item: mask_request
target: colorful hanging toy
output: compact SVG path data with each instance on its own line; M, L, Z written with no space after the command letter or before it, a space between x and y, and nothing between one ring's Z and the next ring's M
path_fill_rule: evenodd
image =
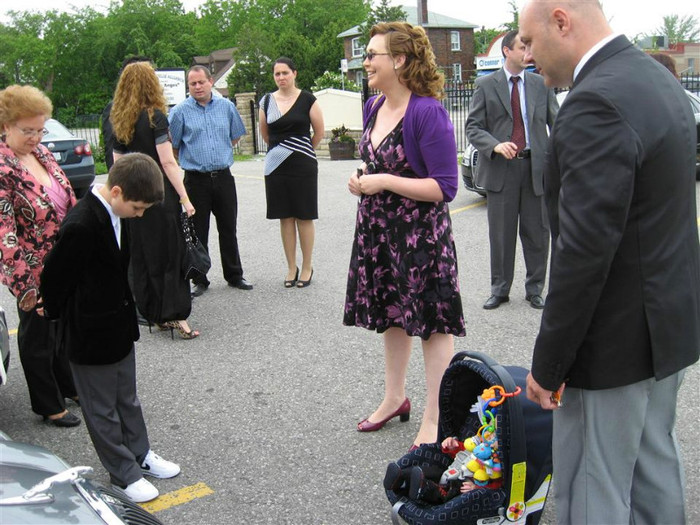
M521 394L521 388L517 387L515 392L509 393L501 385L496 385L484 390L470 410L478 415L481 425L476 434L464 440L464 450L457 453L453 462L443 474L439 484L445 485L450 481L472 479L475 485L482 487L495 488L501 484L502 476L501 464L498 456L497 423L497 415L500 407L506 399Z

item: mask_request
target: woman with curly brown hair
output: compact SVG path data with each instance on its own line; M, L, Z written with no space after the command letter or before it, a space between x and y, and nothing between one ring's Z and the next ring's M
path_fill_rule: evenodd
M465 334L454 244L447 202L454 198L458 185L457 153L453 127L446 111L438 100L443 96L444 77L438 72L433 51L424 29L402 22L376 24L372 29L363 63L371 88L381 91L381 95L368 99L364 109L364 132L358 147L364 164L349 179L349 191L360 198L347 287L344 324L364 327L383 334L385 354L385 390L383 402L370 416L358 424L358 431L365 432L379 430L388 421L398 415L403 422L408 420L411 406L404 390L413 336L422 337L427 393L422 423L412 446L437 440L439 384L454 352L453 336Z
M185 246L178 217L183 207L190 217L196 212L187 195L181 171L175 159L169 136L166 99L154 69L148 62L132 63L125 67L119 79L110 116L116 142L114 146L114 160L129 152L140 152L148 155L156 161L164 174L165 196L163 203L155 205L147 210L141 219L130 221L131 241L131 271L133 282L133 291L139 310L149 321L157 324L162 328L176 329L183 339L193 339L200 333L191 329L186 320L191 311L191 300L189 284L180 270Z
M29 392L32 410L51 424L60 427L71 427L80 424L80 419L66 409L65 398L78 399L64 345L58 348L48 320L44 317L42 300L39 294L40 276L46 256L55 243L61 221L76 202L74 193L65 175L48 149L40 143L45 133L44 125L52 112L52 103L46 95L35 87L12 85L0 92L0 278L17 300L19 323L17 338L19 353Z

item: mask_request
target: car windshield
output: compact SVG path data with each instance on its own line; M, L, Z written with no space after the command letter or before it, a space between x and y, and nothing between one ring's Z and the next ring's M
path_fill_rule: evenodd
M54 119L48 119L45 124L45 129L49 132L44 136L43 141L50 140L71 139L76 137L64 126L59 122Z

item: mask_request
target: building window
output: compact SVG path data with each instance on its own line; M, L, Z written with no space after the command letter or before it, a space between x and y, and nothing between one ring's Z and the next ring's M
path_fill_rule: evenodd
M352 39L352 58L361 57L364 51L361 44L360 37L357 37Z
M687 71L690 73L697 73L696 66L695 58L690 57L692 58L688 58L688 66Z
M454 51L458 51L461 49L460 40L460 35L459 31L451 31L451 50Z
M453 81L457 82L461 82L462 80L462 64L458 63L454 63L456 64L453 64Z

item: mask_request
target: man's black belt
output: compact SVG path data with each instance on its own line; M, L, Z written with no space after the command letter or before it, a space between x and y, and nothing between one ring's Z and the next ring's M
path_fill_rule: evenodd
M187 174L211 176L215 176L222 173L227 173L229 172L229 168L223 168L221 169L210 171L203 171L185 170L186 175Z
M525 149L520 151L516 154L515 158L520 159L529 159L531 156L531 150L529 149Z

